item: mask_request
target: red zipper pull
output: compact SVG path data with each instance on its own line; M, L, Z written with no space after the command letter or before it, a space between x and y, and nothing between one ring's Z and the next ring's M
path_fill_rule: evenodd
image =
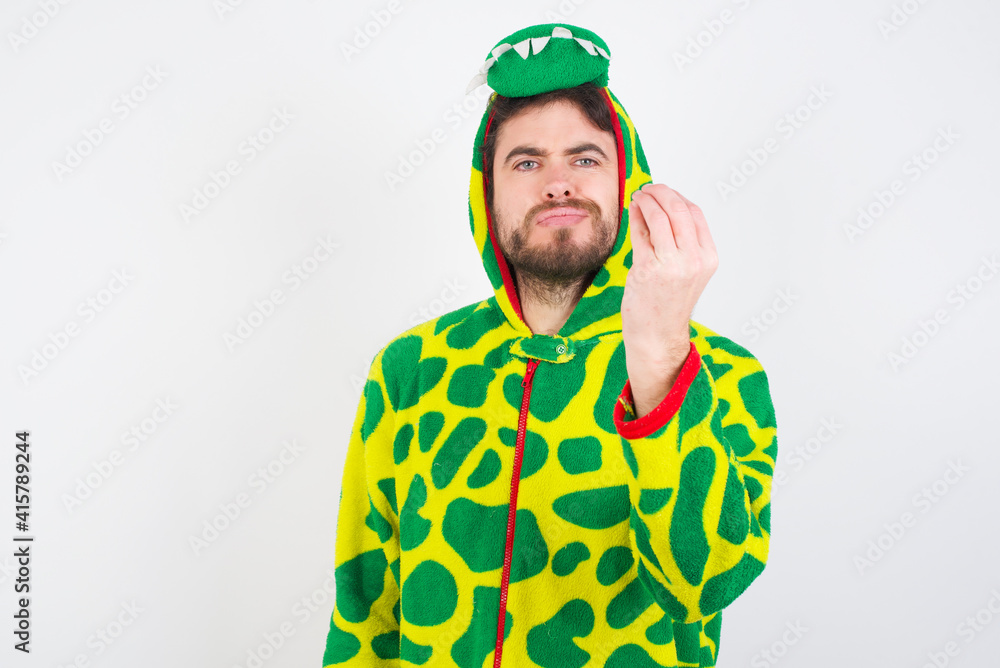
M538 359L529 359L524 378L522 380L522 387L527 388L530 381L536 368L539 363Z

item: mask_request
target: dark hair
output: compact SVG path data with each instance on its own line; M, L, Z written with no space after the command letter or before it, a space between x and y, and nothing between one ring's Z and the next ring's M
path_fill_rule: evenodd
M575 104L594 126L615 136L610 110L601 89L592 83L586 83L574 87L555 90L530 96L510 98L497 94L493 103L492 113L493 118L482 146L484 173L487 177L485 194L487 207L492 210L493 185L493 176L492 171L496 148L497 138L504 122L526 110L543 107L556 101L565 100Z

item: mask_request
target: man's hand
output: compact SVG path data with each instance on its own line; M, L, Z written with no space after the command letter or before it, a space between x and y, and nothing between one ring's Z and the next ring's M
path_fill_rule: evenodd
M627 277L621 307L627 370L637 418L646 415L666 397L690 351L689 320L694 307L718 264L716 249L701 208L664 184L647 184L634 193L629 205L632 249L632 265Z

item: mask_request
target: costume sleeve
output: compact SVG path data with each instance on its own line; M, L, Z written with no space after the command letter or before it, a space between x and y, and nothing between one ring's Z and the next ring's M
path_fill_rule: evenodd
M693 342L675 383L664 400L648 414L636 420L629 380L614 407L614 421L632 477L627 476L631 506L629 534L632 550L638 562L638 576L663 610L673 619L686 625L708 616L732 603L765 568L769 548L771 483L777 452L776 423L766 375L758 361L746 350L724 337L711 337L726 342L702 358Z
M395 429L395 415L386 398L379 354L372 365L361 397L350 437L343 474L336 531L335 560L335 600L322 666L380 667L399 666L400 645L399 530L392 449Z

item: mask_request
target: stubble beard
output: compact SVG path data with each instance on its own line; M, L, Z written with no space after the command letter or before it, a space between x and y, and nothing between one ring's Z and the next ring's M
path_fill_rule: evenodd
M599 206L590 200L569 199L561 202L557 206L570 206L588 211L593 225L593 233L587 242L574 241L579 232L574 226L551 229L549 240L540 245L528 245L528 237L538 215L556 205L550 204L529 210L523 221L515 225L506 221L502 211L493 212L494 228L498 233L498 244L512 271L522 301L527 299L554 306L559 306L579 300L609 256L617 236L618 228L617 216L603 217Z

